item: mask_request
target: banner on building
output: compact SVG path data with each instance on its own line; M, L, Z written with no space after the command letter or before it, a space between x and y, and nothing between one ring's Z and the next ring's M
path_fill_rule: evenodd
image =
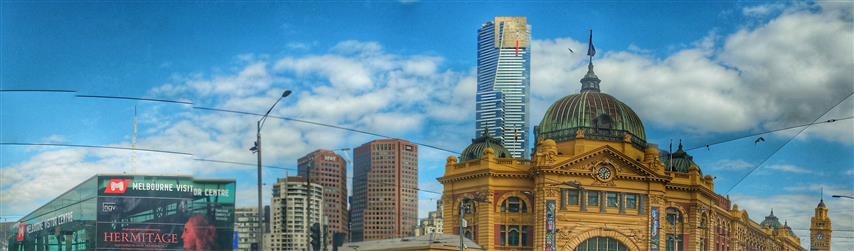
M555 212L556 202L553 200L548 200L546 204L546 239L545 251L556 251L556 217Z
M97 249L194 250L215 250L230 249L235 239L233 233L235 182L201 182L181 177L153 177L137 176L135 177L99 177L97 205Z
M660 251L660 238L659 234L660 224L660 218L659 211L658 207L652 207L650 212L651 216L650 215L651 222L650 241L651 239L650 247L650 251Z

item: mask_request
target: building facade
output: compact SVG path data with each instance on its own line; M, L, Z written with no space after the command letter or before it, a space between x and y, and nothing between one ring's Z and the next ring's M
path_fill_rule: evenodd
M435 211L428 212L428 217L420 220L419 224L415 232L415 236L420 236L429 234L434 233L443 233L443 218L442 214L443 210L442 202L440 199L437 203L437 210Z
M664 250L803 250L798 237L772 215L766 224L758 224L750 219L747 212L731 202L730 198L714 193L714 177L703 174L700 168L681 147L673 153L660 150L657 145L647 142L642 122L629 106L598 89L599 81L591 64L582 81L583 90L556 101L547 111L539 125L534 131L538 142L531 160L502 157L508 150L501 142L488 137L476 140L458 157L453 155L447 159L444 176L438 179L444 186L444 234L463 234L488 250L582 250L586 251L609 250L655 251ZM461 218L468 224L460 232Z
M832 228L831 220L828 214L828 209L825 205L822 199L815 209L815 215L811 218L810 237L810 251L827 251L831 250Z
M476 114L476 137L488 135L501 139L506 148L511 152L514 158L529 158L529 110L530 80L530 50L531 28L527 23L526 17L496 17L494 21L485 23L478 31Z
M339 155L329 150L320 149L306 155L298 159L299 176L306 177L306 171L310 169L310 178L311 182L320 184L324 189L323 193L324 207L324 215L329 223L325 226L328 230L327 235L327 245L346 242L346 237L349 231L348 199L346 160ZM339 241L334 241L337 237Z
M151 250L231 250L233 246L234 224L235 180L211 180L195 179L189 176L163 176L116 174L112 175L97 175L80 184L22 218L8 229L8 250Z
M310 244L310 229L313 224L323 224L323 187L316 183L307 183L303 177L296 176L279 179L273 188L271 224L271 230L269 244L265 241L266 250L286 251L284 250L314 250Z
M354 149L354 159L353 194L351 228L352 241L360 241L386 239L413 236L418 218L418 149L417 145L404 140L391 139L389 140L377 140L366 143Z
M259 225L259 216L257 208L252 207L250 208L239 208L235 209L235 219L234 230L236 234L234 238L237 238L237 247L233 250L242 251L260 250L258 246L258 236L257 236Z

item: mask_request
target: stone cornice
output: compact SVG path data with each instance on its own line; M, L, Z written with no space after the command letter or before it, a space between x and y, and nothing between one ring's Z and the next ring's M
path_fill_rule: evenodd
M441 177L436 179L441 183L450 182L454 182L473 179L490 176L490 177L507 178L511 178L526 179L530 177L530 174L527 172L511 172L499 171L497 172L490 169L484 169L473 172L467 173Z

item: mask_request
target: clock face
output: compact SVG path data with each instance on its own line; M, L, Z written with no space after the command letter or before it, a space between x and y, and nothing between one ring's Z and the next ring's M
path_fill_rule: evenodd
M597 178L603 181L607 181L610 180L613 175L612 171L609 167L605 166L600 166L597 171Z

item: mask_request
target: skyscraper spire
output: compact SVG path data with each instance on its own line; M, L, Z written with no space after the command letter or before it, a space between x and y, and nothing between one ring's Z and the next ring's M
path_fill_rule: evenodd
M581 92L600 92L599 85L601 81L598 77L593 70L592 58L596 55L596 51L592 41L592 30L590 30L588 49L587 55L589 56L588 72L586 74L581 80L582 86Z

